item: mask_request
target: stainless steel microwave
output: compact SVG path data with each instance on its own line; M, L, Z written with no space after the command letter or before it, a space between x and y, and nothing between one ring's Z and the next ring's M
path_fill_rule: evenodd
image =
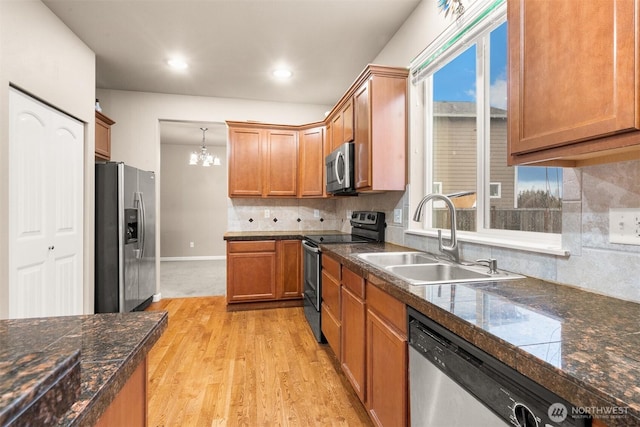
M327 193L338 195L351 195L356 194L354 178L354 143L344 143L332 152L326 158L326 187Z

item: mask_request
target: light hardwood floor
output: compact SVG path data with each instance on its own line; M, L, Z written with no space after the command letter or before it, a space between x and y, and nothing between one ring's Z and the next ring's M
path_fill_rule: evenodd
M165 310L169 312L169 327L150 352L148 362L148 400L149 426L329 426L333 425L370 426L370 421L363 407L339 368L338 363L328 347L315 342L307 324L301 307L231 312L226 312L225 297L198 297L194 298L165 299L151 305L147 310Z

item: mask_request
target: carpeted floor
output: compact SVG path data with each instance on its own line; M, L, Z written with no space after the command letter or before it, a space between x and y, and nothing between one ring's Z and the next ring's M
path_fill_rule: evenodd
M226 295L226 260L215 260L211 261L161 261L160 266L160 291L163 298L173 298L203 296L213 296Z

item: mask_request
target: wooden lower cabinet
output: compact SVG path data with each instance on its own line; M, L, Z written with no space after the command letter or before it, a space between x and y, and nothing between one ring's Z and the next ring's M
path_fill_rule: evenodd
M342 302L341 325L342 323L341 350L341 365L344 372L362 402L366 402L366 385L365 332L366 306L365 301L350 291L344 284L341 290Z
M408 351L406 317L406 305L378 287L342 265L340 282L336 281L335 274L334 260L331 259L330 265L323 269L323 285L322 330L330 346L339 359L343 371L367 410L373 423L378 426L409 426L408 371Z
M321 329L329 345L332 349L337 357L340 358L341 352L341 305L340 264L330 257L323 255L322 260L322 285L321 324Z
M279 240L276 245L277 273L276 290L278 299L298 299L302 297L302 285L303 281L302 277L302 249L300 240Z
M227 243L227 303L241 303L302 298L302 252L300 240L265 240L263 241L231 241Z
M96 427L122 426L139 427L145 427L147 424L147 359L145 358L140 364L108 407L95 424Z
M249 302L276 299L276 243L273 239L269 241L250 241L228 242L227 247L227 302Z
M367 370L367 409L374 424L378 426L408 426L408 353L406 327L406 306L399 301L374 286L367 284L367 315L366 338L367 356L366 360Z

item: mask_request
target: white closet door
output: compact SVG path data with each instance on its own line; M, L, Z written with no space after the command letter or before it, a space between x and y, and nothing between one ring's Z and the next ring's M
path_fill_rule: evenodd
M82 162L84 139L82 123L16 90L10 89L9 165L10 196L9 217L10 226L9 259L9 317L14 318L82 314L83 202L83 166Z

